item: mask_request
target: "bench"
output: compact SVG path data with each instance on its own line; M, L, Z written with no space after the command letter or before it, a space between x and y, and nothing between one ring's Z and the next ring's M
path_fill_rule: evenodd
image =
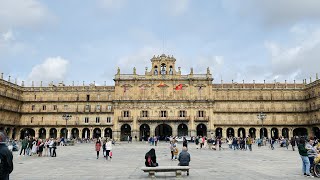
M155 176L155 172L176 172L176 177L181 177L181 173L182 171L186 171L189 172L190 167L188 166L160 166L156 167L142 167L141 170L145 172L148 172L150 177L154 178Z

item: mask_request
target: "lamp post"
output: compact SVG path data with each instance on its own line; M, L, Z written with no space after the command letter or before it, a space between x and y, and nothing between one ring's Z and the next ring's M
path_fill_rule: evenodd
M263 121L266 119L267 115L265 113L261 112L257 115L257 117L260 121L261 119L262 125L262 139L264 139L264 134Z
M67 139L67 132L68 134L67 129L67 121L71 119L72 117L73 116L69 114L65 114L61 117L65 120L66 120L66 126L65 139Z

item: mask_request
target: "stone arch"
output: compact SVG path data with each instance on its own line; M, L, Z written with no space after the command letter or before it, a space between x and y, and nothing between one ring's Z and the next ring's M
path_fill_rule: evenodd
M84 128L82 131L82 138L87 139L91 138L90 137L90 132L89 128Z
M250 127L249 132L250 137L255 138L256 138L256 129L255 128L251 128Z
M24 139L26 137L35 137L35 130L31 128L25 128L21 130L20 135L20 139Z
M187 125L182 123L181 125L180 123L177 129L179 138L180 137L183 136L188 136L188 126Z
M62 128L60 132L60 138L63 137L66 139L67 139L68 130L66 128Z
M320 131L318 127L314 127L312 128L314 136L318 138L319 140L320 136Z
M49 131L50 138L52 138L56 139L57 137L57 130L55 128L51 128Z
M222 137L222 133L223 129L219 127L218 129L217 127L215 133L216 137Z
M128 124L123 124L121 127L121 131L120 140L125 140L123 141L127 140L127 137L130 136L131 136L131 126Z
M148 140L148 137L150 137L150 126L147 124L142 124L140 127L140 140L142 140L142 139L146 141Z
M170 125L163 123L164 124L159 124L155 129L155 135L158 136L159 136L160 140L164 140L166 138L164 137L172 136L172 127Z
M268 132L266 128L261 128L260 131L260 138L267 138L268 136Z
M289 129L287 128L283 128L282 131L282 136L285 138L289 138Z
M237 135L238 133L238 137L245 138L246 137L246 133L244 128L239 128L238 131Z
M302 137L301 136L307 137L308 136L308 132L306 128L295 128L293 131L293 135L296 136Z
M205 124L201 123L202 124L198 124L197 127L197 136L207 136L207 128Z
M101 136L101 129L99 128L95 128L93 131L93 138L100 138Z
M46 139L46 129L44 128L40 128L39 131L39 138L42 139Z
M106 128L104 131L104 137L112 139L112 129L110 128Z
M77 128L73 128L71 131L71 138L75 139L79 138L79 129Z
M279 132L277 128L272 128L271 131L271 137L275 137L273 138L277 139L279 138Z
M228 128L226 131L227 137L235 137L235 133L233 128Z

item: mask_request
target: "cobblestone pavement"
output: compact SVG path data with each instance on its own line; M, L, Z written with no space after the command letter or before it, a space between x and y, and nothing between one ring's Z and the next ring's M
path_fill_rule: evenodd
M112 161L107 161L103 158L96 159L96 154L94 144L77 144L74 146L62 147L58 147L57 152L57 157L36 157L18 156L18 152L14 152L14 170L9 179L17 180L21 179L26 180L39 180L50 179L69 180L78 179L82 180L109 179L149 179L148 174L143 172L140 168L144 165L144 154L151 148L148 144L140 142L133 142L132 144L124 143L118 144L113 147L113 156ZM220 151L215 151L207 149L196 149L195 144L189 144L189 153L191 154L190 177L183 173L182 179L197 179L201 176L201 179L243 179L247 180L266 179L307 179L301 175L301 161L298 152L278 147L273 151L266 147L259 148L253 145L253 152L245 151L236 151L230 150L224 145L224 150ZM177 165L178 161L170 161L171 156L168 143L162 142L155 148L159 165ZM165 173L156 173L156 179L175 179L175 173L171 172ZM179 150L181 150L182 145L178 144Z

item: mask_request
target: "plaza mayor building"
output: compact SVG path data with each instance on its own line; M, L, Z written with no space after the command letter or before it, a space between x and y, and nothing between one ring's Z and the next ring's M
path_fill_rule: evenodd
M143 75L137 74L135 67L130 74L121 74L121 67L117 69L114 78L114 86L97 86L93 83L89 85L73 85L56 84L51 83L47 86L42 86L42 81L38 87L33 84L26 88L23 81L20 86L8 78L4 79L2 73L0 79L0 129L5 130L10 138L18 139L27 136L33 136L46 139L50 137L85 138L109 137L117 140L126 140L129 135L140 139L155 135L162 137L169 136L195 136L199 135L211 137L218 136L225 138L229 136L243 137L250 135L255 138L266 137L288 137L305 135L312 136L320 136L319 130L320 124L320 81L317 76L313 79L303 80L303 83L290 82L256 83L235 82L227 83L215 80L208 67L203 74L194 73L192 67L189 74L181 74L181 67L176 67L176 59L172 56L162 55L151 58L151 67L146 68Z

